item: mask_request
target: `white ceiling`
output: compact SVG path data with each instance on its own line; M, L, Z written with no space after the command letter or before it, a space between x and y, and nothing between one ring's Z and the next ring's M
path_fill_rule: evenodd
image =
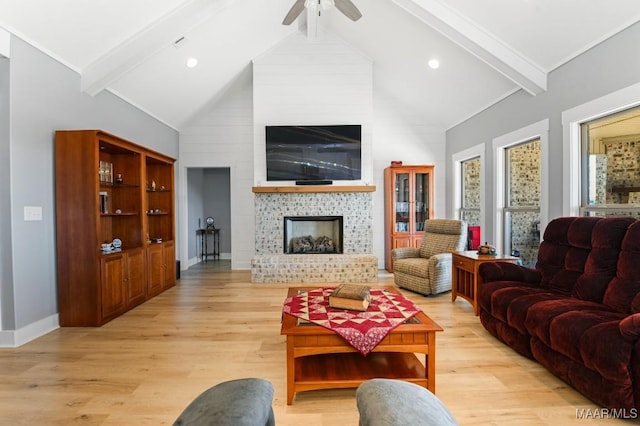
M364 15L358 22L352 22L334 9L325 10L319 20L320 32L330 31L372 59L375 90L394 102L399 109L423 123L447 129L517 90L524 90L532 96L546 91L546 76L550 71L640 19L639 0L517 0L353 0ZM251 65L251 60L295 31L306 31L306 13L299 18L298 25L284 26L280 23L295 0L0 0L0 25L81 74L81 89L94 96L102 90L109 90L179 131L204 105L215 101L234 80ZM188 55L197 57L200 65L190 70L184 65ZM441 68L432 71L426 62L435 56L440 60ZM173 43L182 37L187 39L176 47Z

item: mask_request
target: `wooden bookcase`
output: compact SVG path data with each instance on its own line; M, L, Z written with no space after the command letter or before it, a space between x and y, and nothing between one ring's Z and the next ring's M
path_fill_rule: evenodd
M59 320L61 326L100 326L175 284L174 201L174 159L99 130L67 130L55 132L57 273ZM121 247L108 251L102 251L102 243L111 243L116 239L121 241ZM151 280L158 274L162 277L159 287ZM159 251L160 258L154 256Z
M423 229L425 220L434 217L433 205L434 173L434 165L418 165L416 166L396 166L385 168L384 175L385 221L385 267L389 272L393 272L391 249L402 247L411 247L418 248L422 241Z

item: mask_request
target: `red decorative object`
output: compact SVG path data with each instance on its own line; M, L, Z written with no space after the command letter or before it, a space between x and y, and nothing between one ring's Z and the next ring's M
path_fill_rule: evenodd
M323 287L286 298L284 303L283 312L334 331L364 356L368 355L392 330L420 312L419 308L401 294L393 294L380 289L372 288L370 292L372 300L367 310L363 312L330 308L328 299L335 287Z
M402 161L394 160L395 161L391 161L390 165L392 166L390 167L396 167L404 165Z

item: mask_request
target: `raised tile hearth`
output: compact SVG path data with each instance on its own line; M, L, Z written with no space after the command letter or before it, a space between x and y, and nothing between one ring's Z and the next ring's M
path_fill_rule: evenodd
M257 256L252 260L251 279L253 283L337 283L341 282L372 283L377 282L378 259L373 255L305 254L301 255L293 254L287 255Z

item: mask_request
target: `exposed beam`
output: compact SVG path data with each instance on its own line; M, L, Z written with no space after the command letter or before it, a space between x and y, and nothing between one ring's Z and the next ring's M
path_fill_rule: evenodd
M106 88L111 82L115 81L153 55L189 32L217 12L238 0L191 0L129 39L128 41L113 49L86 67L81 74L81 90L93 96Z
M504 75L530 94L536 95L547 90L547 74L542 68L469 19L437 0L392 0L398 5L422 21L482 60Z

